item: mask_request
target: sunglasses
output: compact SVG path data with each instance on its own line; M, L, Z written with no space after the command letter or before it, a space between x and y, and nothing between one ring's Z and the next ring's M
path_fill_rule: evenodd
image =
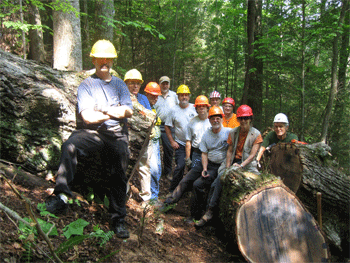
M248 120L252 118L249 116L245 116L243 117L237 117L237 119L242 120Z

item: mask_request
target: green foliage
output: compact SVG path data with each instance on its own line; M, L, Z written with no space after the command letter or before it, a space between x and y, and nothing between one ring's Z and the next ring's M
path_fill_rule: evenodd
M75 221L64 227L63 231L63 235L68 239L73 235L83 235L84 228L89 224L88 222L82 219L79 219Z

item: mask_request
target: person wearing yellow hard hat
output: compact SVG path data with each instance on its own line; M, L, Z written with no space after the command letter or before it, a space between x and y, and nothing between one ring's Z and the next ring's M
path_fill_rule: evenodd
M175 92L170 89L170 78L167 76L162 76L159 80L159 84L161 91L161 95L158 96L158 99L154 107L156 111L162 122L160 126L161 134L161 140L163 152L162 162L163 164L163 169L162 174L166 177L171 180L172 166L173 161L174 151L166 134L164 125L166 118L169 114L170 110L176 105L178 105L178 98ZM171 130L172 134L174 134L174 130L172 127Z
M147 149L142 156L136 168L140 176L140 187L141 189L139 195L142 200L141 207L146 207L149 202L151 198L151 181L150 160L152 153L153 148L152 145L152 140L150 140ZM124 77L124 81L128 87L130 94L137 97L137 102L143 106L146 110L152 110L149 102L146 96L139 93L141 86L143 82L142 74L136 69L132 69L127 71Z
M131 117L133 113L133 109L129 91L123 80L110 74L110 70L113 64L113 59L117 57L117 53L113 44L107 40L99 40L93 46L90 55L96 70L94 74L83 81L78 88L77 97L77 103L78 117L82 124L81 129L75 130L61 148L61 160L57 174L56 183L54 194L46 202L46 210L54 214L64 214L68 206L68 198L73 196L69 186L73 181L78 163L81 157L94 156L97 152L102 156L106 156L104 162L108 163L109 174L106 174L110 179L109 188L105 190L110 202L109 209L112 221L111 229L120 238L129 238L129 233L125 225L126 209L126 199L127 179L126 172L129 158L127 118Z
M188 85L180 85L177 90L177 94L179 102L179 104L174 106L170 111L169 115L166 119L165 124L165 131L173 149L175 150L175 158L176 168L175 168L169 189L169 194L173 192L181 180L183 176L185 167L185 161L186 153L185 149L186 141L186 132L189 121L194 117L198 115L193 104L189 103L190 95L190 91ZM171 127L175 128L174 137L171 131Z

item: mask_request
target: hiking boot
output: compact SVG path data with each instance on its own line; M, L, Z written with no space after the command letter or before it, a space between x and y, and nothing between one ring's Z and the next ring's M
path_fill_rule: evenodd
M63 201L59 195L55 196L52 196L45 202L46 210L51 213L57 215L61 215L66 213L68 206L68 204Z
M212 209L208 209L201 219L197 222L195 224L196 227L202 227L209 221L213 218L213 213Z
M118 238L126 239L130 237L129 231L127 229L125 225L125 221L124 220L121 220L114 222L112 227L114 228L112 229L115 233Z

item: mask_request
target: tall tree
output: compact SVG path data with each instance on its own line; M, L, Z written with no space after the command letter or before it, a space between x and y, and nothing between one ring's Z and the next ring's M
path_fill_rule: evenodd
M327 136L328 132L329 123L331 116L333 108L334 100L335 97L337 92L337 73L338 63L339 51L338 42L340 38L340 31L343 25L345 17L346 11L347 4L349 0L343 0L342 2L342 6L339 18L338 26L333 40L333 53L332 57L331 78L331 87L330 91L327 105L325 111L325 115L323 120L321 138L320 136L320 141L326 143Z
M35 28L37 29L31 29L29 32L29 40L30 38L29 47L30 45L29 54L29 58L30 58L37 61L42 63L45 62L46 52L44 47L44 43L43 32L40 13L39 8L35 5L34 5L31 0L29 7L30 7L29 18L29 23L37 27Z
M80 19L79 10L80 12L79 4L79 0L71 0L71 9L67 10L53 10L53 34L54 32L53 41L54 51L53 68L61 70L76 71L82 70L82 55L81 32Z
M99 35L99 39L105 39L109 40L113 43L114 37L114 23L113 21L115 13L114 2L113 0L97 0L96 5L96 12L98 15L97 23Z

